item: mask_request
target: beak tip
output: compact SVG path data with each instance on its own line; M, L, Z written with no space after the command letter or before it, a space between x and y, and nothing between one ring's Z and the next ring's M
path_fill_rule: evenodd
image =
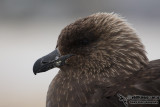
M34 76L35 74L36 76L37 72L33 70Z
M41 65L40 61L41 63L41 59L38 59L34 64L33 69L33 73L36 75L38 72L39 68Z

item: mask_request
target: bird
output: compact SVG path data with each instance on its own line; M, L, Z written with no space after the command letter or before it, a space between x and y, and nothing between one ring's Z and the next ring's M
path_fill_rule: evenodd
M128 23L126 19L115 13L110 13L102 12L100 13L95 13L86 17L79 19L63 28L61 32L58 37L57 44L54 51L36 61L33 67L34 74L45 72L51 69L56 67L60 69L59 71L50 84L47 94L46 103L46 107L127 107L145 107L160 106L159 104L131 104L123 100L129 95L146 95L151 96L156 95L160 95L160 61L159 59L151 61L147 58L145 48L138 35L135 29ZM123 97L119 98L121 94Z

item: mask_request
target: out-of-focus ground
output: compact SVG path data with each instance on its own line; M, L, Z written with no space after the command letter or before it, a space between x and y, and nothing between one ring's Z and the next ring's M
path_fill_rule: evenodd
M160 17L160 0L136 0L132 1L126 0L80 0L68 0L64 1L60 0L45 0L47 1L39 0L1 0L0 3L0 107L44 107L45 105L46 95L49 84L58 71L58 69L53 69L45 73L42 73L35 76L32 72L32 68L34 63L37 59L50 52L54 49L56 45L56 41L61 30L63 28L68 24L72 22L81 17L84 17L97 12L114 12L119 14L127 19L137 31L140 37L146 48L148 58L151 60L159 59L160 57Z

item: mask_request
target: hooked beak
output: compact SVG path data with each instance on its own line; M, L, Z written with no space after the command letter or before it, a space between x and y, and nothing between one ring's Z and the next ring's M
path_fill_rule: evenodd
M68 55L61 56L57 48L56 50L55 50L47 55L37 60L34 64L33 69L33 73L36 75L38 73L47 71L53 68L58 67L58 68L64 65L65 65L65 61L72 56L74 56L72 54L68 54Z

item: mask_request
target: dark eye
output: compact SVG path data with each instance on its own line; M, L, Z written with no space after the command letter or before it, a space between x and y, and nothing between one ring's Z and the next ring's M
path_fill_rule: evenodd
M87 39L81 39L83 40L79 40L79 45L84 46L89 44L89 40Z

